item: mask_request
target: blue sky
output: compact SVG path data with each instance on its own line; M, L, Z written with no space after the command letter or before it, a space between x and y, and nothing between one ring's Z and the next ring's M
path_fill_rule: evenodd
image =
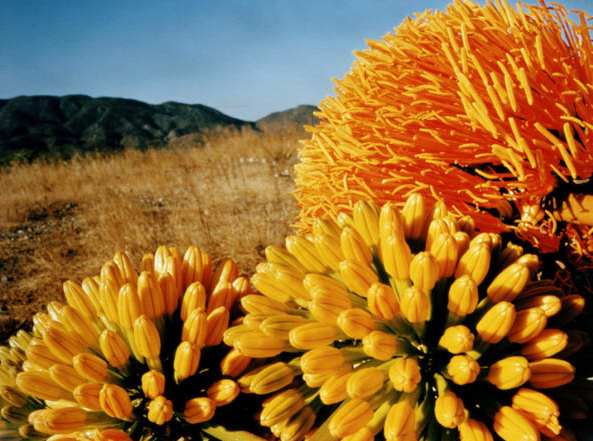
M364 38L376 39L388 32L406 16L429 8L442 10L450 2L438 0L418 0L411 2L399 0L116 0L0 0L0 99L22 95L51 95L82 94L131 98L157 104L169 100L208 105L235 117L251 120L301 104L316 104L332 91L331 77L342 78L353 62L353 50L365 48ZM563 0L568 9L580 9L593 14L593 0Z

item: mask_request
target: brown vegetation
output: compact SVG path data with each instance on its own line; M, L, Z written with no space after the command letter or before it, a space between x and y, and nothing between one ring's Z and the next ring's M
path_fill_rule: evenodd
M246 130L213 134L204 146L179 142L169 148L142 152L131 150L105 157L81 157L70 161L51 164L39 162L28 165L19 165L0 171L0 335L0 341L29 321L33 313L41 310L49 300L62 299L61 284L68 279L78 280L98 273L103 263L120 250L126 251L138 267L142 256L162 244L178 247L182 253L191 243L210 253L215 261L231 256L244 272L250 272L262 258L265 245L283 242L297 211L293 196L293 167L299 138L305 135L295 130L267 134Z

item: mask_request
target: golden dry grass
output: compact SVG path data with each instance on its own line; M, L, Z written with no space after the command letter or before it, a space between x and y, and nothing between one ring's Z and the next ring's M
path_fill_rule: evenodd
M295 130L264 134L249 131L213 133L204 146L179 144L170 148L143 152L132 150L106 157L82 158L56 164L40 163L17 165L0 173L0 326L0 339L24 324L50 300L62 299L61 284L68 279L78 280L98 273L102 265L119 250L126 251L138 267L143 253L152 252L161 244L178 247L182 253L192 243L211 254L215 261L231 256L244 272L250 272L262 258L264 246L273 243L282 243L297 212L295 201L291 195L293 188L292 167L296 159L298 140L304 133Z

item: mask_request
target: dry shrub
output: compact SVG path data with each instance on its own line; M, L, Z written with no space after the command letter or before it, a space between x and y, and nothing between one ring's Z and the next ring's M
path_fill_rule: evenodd
M193 144L143 152L132 150L105 157L80 157L70 161L52 164L39 162L28 165L16 165L0 172L0 325L11 317L9 328L20 326L50 300L62 298L61 285L67 279L79 280L98 273L102 264L118 250L125 250L138 266L143 253L153 252L160 243L175 246L182 252L192 243L211 253L215 261L232 256L244 272L250 272L261 259L264 247L269 244L282 242L297 212L291 193L293 186L292 168L301 131L262 133L251 130L218 132L210 134L203 145Z

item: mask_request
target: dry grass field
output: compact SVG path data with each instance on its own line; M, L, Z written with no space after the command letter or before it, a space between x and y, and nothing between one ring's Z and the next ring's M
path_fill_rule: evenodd
M138 267L143 253L154 252L158 245L165 244L177 247L183 253L188 246L194 244L211 254L215 262L231 256L244 272L250 272L262 258L265 245L282 242L297 212L293 196L293 168L299 139L307 135L296 130L271 133L248 131L212 134L204 146L178 143L170 148L143 152L132 150L106 157L85 157L66 162L19 165L0 171L0 328L0 342L17 329L27 325L33 313L41 310L51 300L63 298L61 286L68 279L78 280L98 273L102 265L119 250L126 251Z

